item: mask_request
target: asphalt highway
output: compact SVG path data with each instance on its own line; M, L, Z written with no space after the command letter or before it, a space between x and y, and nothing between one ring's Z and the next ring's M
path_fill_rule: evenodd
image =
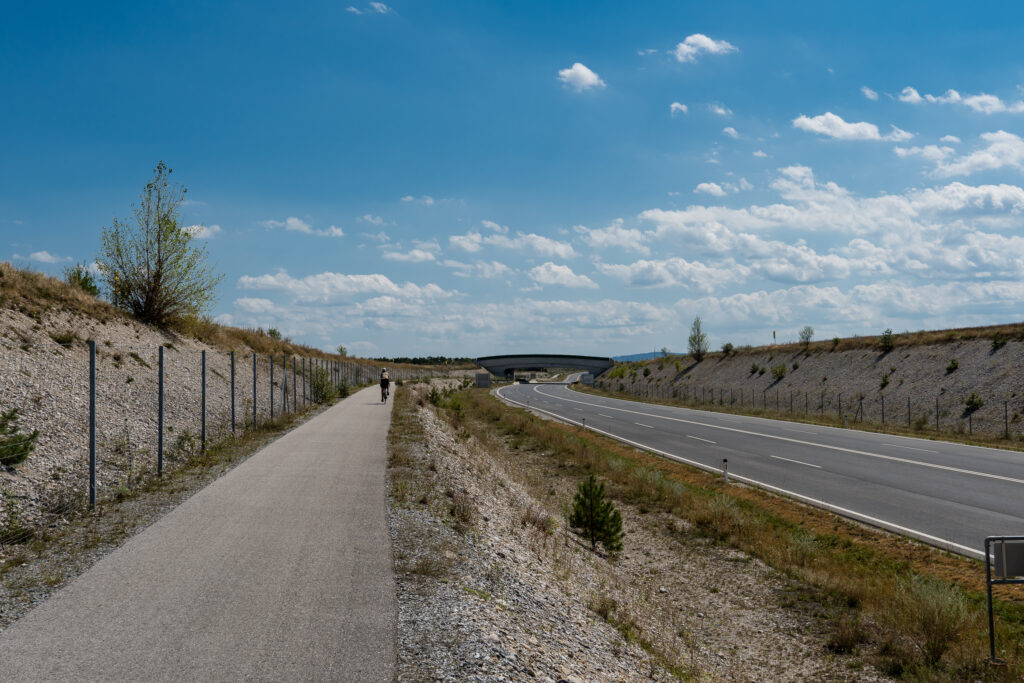
M960 554L982 558L984 537L998 535L1024 535L1024 453L806 424L605 398L577 392L562 384L514 384L496 390L504 400L617 439L671 459L720 473L726 459L729 478L757 485Z

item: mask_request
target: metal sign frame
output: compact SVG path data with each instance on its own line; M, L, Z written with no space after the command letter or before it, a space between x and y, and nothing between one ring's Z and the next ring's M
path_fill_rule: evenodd
M993 663L1000 662L996 657L992 585L1017 584L1024 584L1024 536L994 536L985 538L984 546L986 565L986 575L990 644L990 658ZM995 569L997 578L993 578L993 569ZM1012 547L1013 553L1007 552ZM1008 556L1012 556L1012 560L1008 560Z

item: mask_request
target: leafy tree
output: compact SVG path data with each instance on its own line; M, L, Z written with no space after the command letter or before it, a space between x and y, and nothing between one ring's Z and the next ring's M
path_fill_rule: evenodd
M593 551L599 542L610 554L621 552L623 536L621 514L605 496L604 482L597 482L595 476L591 475L580 484L573 500L573 508L569 518L569 525L575 529L580 529L583 537L590 541Z
M64 278L67 283L93 296L98 296L100 292L95 276L91 273L86 265L82 263L79 263L64 269Z
M198 317L213 304L216 286L222 278L208 265L206 247L194 245L192 234L180 225L179 208L187 191L181 185L171 183L169 177L172 171L161 160L154 171L154 178L144 187L138 206L133 206L134 222L130 223L115 218L111 227L103 229L101 249L96 261L112 302L136 316L140 321L166 327L187 318Z
M731 342L727 342L722 345L721 349L723 354L727 356L731 354L734 350L734 346Z
M348 355L348 351L346 347L344 345L340 344L337 348L337 351L338 355L343 356L343 357Z
M808 346L813 338L814 333L814 329L811 325L806 325L800 330L799 335L799 340L804 346Z
M702 325L702 321L699 315L693 321L690 334L688 340L689 353L698 362L702 361L709 349L709 344L707 335L703 332Z
M272 339L277 340L282 340L282 334L276 327L272 327L268 329L267 335Z
M19 434L17 425L18 409L15 408L0 414L0 464L7 466L17 464L26 460L35 447L35 443L39 434L38 429L26 434Z

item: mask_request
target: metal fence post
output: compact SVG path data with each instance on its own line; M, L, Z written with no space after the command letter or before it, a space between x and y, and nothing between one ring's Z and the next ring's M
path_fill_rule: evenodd
M90 407L89 418L89 505L91 509L95 507L96 499L96 386L96 352L94 339L88 341L90 363L89 376L89 403Z
M1008 417L1008 402L1004 399L1004 437L1009 440Z
M935 410L935 414L936 432L940 431L939 430L939 400L936 396L935 406L936 404Z
M284 415L287 411L287 357L282 355L282 415Z
M258 421L257 408L257 364L258 356L255 352L252 356L253 360L253 430L257 428Z
M202 350L201 355L201 445L201 450L205 455L206 447L206 350Z
M881 422L884 427L885 424L885 410L884 395L885 394L881 395Z
M296 358L297 357L293 356L292 361L293 378L292 385L292 397L293 411L297 412L298 408L297 397L298 399L297 390L297 384L296 379L297 375L296 370Z
M236 430L235 382L235 353L232 349L230 356L231 394L231 413L232 435L234 437Z
M911 405L910 396L908 393L907 400L907 423L909 429L911 426Z
M162 345L158 347L158 448L158 460L157 464L158 476L162 477L163 463L164 410L164 348Z

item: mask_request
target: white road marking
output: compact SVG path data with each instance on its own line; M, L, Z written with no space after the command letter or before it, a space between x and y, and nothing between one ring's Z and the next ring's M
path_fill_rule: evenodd
M613 416L608 415L599 413L600 416L611 419L614 419Z
M747 477L731 474L733 479L798 499L816 506L890 530L917 538L938 547L980 558L984 557L984 552L939 537L839 506ZM622 442L678 462L686 463L703 470L718 474L720 469L640 443L600 429L590 428L593 432L601 434ZM521 402L506 397L501 394L503 387L494 392L504 400L523 407ZM560 419L567 419L547 411L541 411ZM567 420L574 425L579 423Z
M813 435L817 435L817 432L806 430L797 429L789 428L783 428L784 430L793 432L804 433Z
M776 459L794 463L814 468L821 469L821 466L800 461L779 456L773 455L769 457Z
M691 435L685 435L689 438L701 441L712 444L717 444L715 443L717 442L706 439L698 437Z
M1009 482L1016 484L1024 484L1024 479L976 471L903 458L825 444L719 425L711 423L666 416L604 405L603 408L638 415L727 431L803 445L832 450L923 467ZM597 405L582 401L560 397L551 397L559 400L587 405Z
M637 422L634 422L634 424L640 426L652 429L654 428L653 426Z
M908 449L925 452L937 454L939 453L939 451L908 446L904 446L896 444L882 444L886 446Z

